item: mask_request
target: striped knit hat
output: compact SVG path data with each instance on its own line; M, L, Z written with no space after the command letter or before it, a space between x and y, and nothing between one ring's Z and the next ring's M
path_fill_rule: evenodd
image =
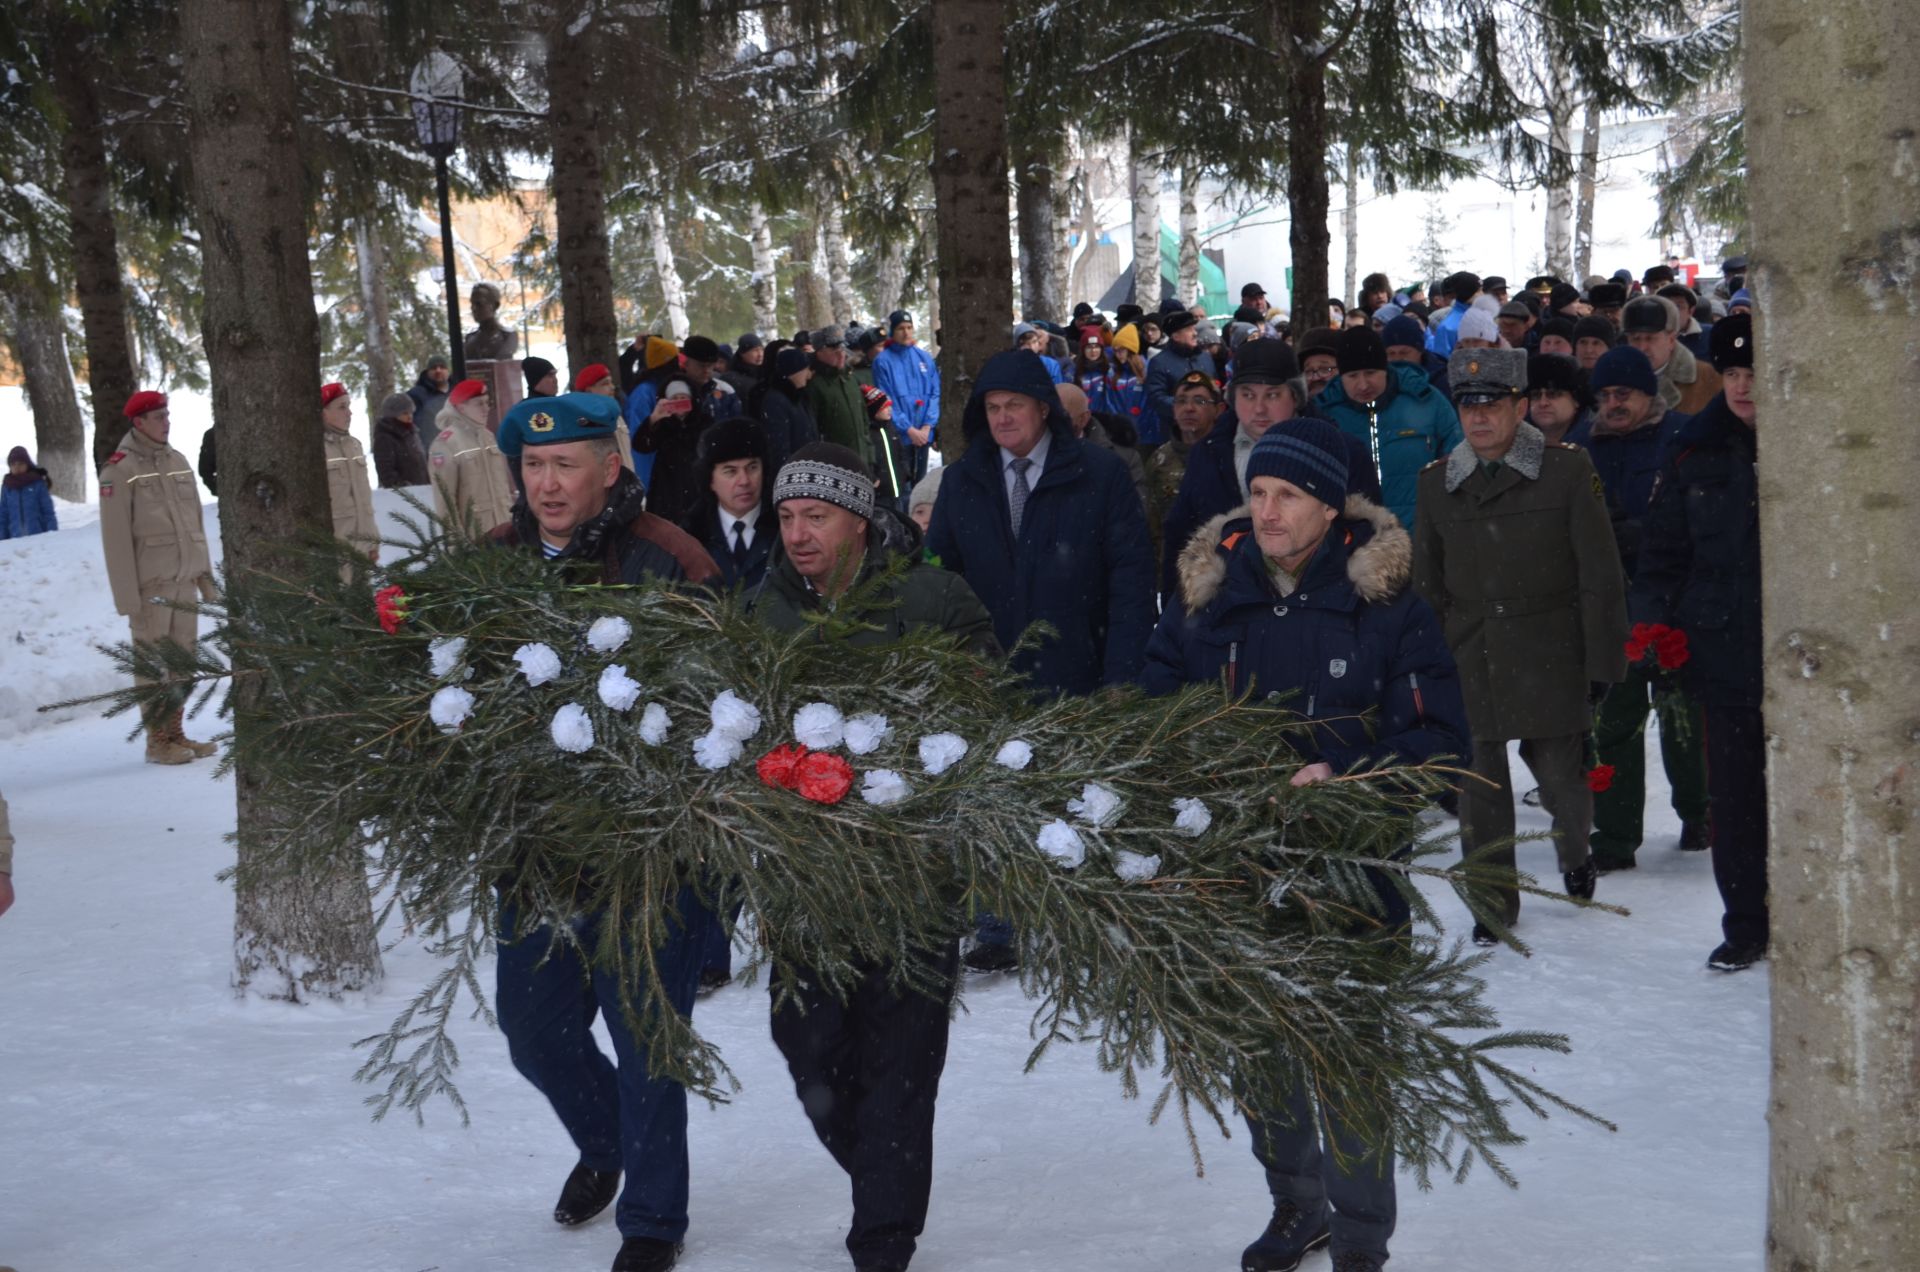
M1347 447L1338 429L1327 421L1311 418L1297 418L1272 425L1254 445L1247 467L1247 482L1262 476L1285 480L1335 509L1342 508L1346 500L1348 471Z

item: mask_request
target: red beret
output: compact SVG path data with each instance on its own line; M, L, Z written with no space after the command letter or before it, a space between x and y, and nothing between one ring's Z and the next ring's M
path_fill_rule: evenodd
M320 404L323 409L337 399L347 396L347 389L342 383L334 382L323 385L321 392Z
M574 391L584 391L610 376L610 370L605 364L593 363L582 368L575 377L573 387Z
M449 404L458 405L478 396L485 394L488 390L485 381L470 378L462 381L453 387L448 396Z
M123 409L124 418L132 419L149 412L166 408L168 401L165 394L157 391L146 390L137 392L129 398Z

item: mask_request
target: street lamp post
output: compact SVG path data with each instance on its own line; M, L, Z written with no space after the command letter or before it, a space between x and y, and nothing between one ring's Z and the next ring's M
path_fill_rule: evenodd
M464 343L462 337L449 188L448 161L457 147L462 108L463 76L458 64L448 55L437 50L428 53L414 68L410 83L418 140L435 161L443 257L443 275L446 286L451 369L454 382L465 379Z

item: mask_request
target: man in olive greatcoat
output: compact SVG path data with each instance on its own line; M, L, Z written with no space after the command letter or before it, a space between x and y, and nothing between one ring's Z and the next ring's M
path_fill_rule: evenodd
M1516 739L1541 788L1543 804L1553 819L1559 863L1568 894L1591 899L1597 874L1589 850L1593 800L1584 768L1592 704L1625 675L1626 612L1624 578L1601 481L1585 451L1567 444L1549 446L1540 432L1524 422L1527 356L1524 350L1474 349L1454 353L1448 372L1466 440L1421 472L1418 486L1413 585L1440 615L1458 666L1473 737L1473 773L1459 799L1463 849L1469 854L1514 835L1515 816L1506 742ZM1518 890L1503 890L1504 920L1510 926L1519 916ZM1511 845L1493 852L1491 864L1513 866ZM1474 940L1492 945L1495 934L1476 923Z

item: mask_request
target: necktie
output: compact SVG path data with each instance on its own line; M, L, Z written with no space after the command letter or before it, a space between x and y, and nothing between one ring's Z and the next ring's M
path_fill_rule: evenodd
M1017 538L1021 529L1024 512L1031 490L1026 473L1032 466L1032 461L1026 457L1013 459L1010 466L1014 474L1014 480L1010 495L1012 533Z
M744 568L747 556L746 529L746 522L737 519L734 525L734 542L732 550L734 561L737 567Z

